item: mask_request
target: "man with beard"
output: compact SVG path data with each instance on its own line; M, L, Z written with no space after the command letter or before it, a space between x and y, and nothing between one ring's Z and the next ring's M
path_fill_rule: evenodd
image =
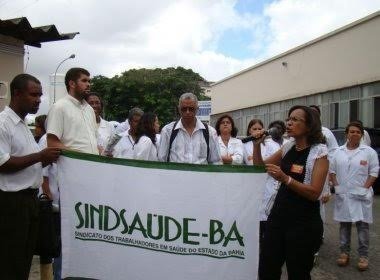
M85 99L90 93L90 74L86 69L80 68L72 68L65 74L65 84L68 94L63 98L57 101L51 108L48 114L47 125L47 143L48 147L59 147L62 149L67 149L86 153L99 154L97 143L97 130L96 117L94 111L91 106L87 103ZM54 260L54 279L60 279L61 271L61 256ZM57 179L49 176L49 183ZM56 172L51 176L56 176Z
M63 149L68 149L88 153L99 154L97 146L97 127L95 114L93 109L85 100L86 96L90 93L90 73L86 70L82 68L71 68L66 74L65 79L65 83L68 95L56 102L49 111L47 126L47 141L48 147L59 147Z
M37 239L38 225L38 202L37 197L38 189L42 182L42 167L56 161L60 153L60 148L48 148L40 150L24 119L28 113L35 114L38 110L41 100L42 90L40 82L33 76L26 74L20 74L15 77L10 84L11 98L10 105L0 113L0 261L1 265L0 274L0 279L28 279L32 259Z

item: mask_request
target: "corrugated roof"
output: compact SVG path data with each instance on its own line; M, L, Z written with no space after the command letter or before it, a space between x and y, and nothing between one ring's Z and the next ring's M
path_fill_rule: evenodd
M0 34L8 36L24 41L24 44L36 47L41 47L41 43L55 41L73 39L80 32L68 33L59 33L55 25L51 25L36 27L32 27L26 17L22 17L20 18L11 19L5 20L0 20Z

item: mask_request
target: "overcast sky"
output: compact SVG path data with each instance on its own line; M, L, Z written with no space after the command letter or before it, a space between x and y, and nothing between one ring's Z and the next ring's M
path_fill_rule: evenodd
M263 60L285 51L375 12L380 9L380 0L244 0L240 1L228 0L137 0L0 0L0 20L25 16L33 27L55 24L60 33L81 32L72 40L44 43L41 48L28 47L29 59L26 71L38 77L44 84L44 91L48 90L47 83L49 75L53 73L60 61L74 53L77 57L62 64L59 72L64 73L71 67L80 66L88 69L92 75L104 75L110 77L132 68L147 68L181 66L193 69L209 81L216 81ZM26 63L28 54L24 56Z

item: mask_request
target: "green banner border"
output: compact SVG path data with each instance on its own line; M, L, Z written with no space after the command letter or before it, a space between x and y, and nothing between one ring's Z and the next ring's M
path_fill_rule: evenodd
M236 173L265 173L265 167L263 166L232 165L212 165L179 163L163 162L150 161L136 160L117 158L113 158L97 155L66 150L62 151L62 155L70 158L83 160L117 165L121 165L134 167L149 168L158 169L175 170L186 171L209 172Z

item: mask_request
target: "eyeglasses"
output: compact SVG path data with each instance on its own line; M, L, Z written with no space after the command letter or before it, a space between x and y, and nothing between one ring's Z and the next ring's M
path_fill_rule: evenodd
M195 107L182 107L181 106L180 111L184 113L188 111L191 113L193 113L197 110L196 109Z
M287 122L305 122L305 120L300 118L292 117L290 117L284 120Z

